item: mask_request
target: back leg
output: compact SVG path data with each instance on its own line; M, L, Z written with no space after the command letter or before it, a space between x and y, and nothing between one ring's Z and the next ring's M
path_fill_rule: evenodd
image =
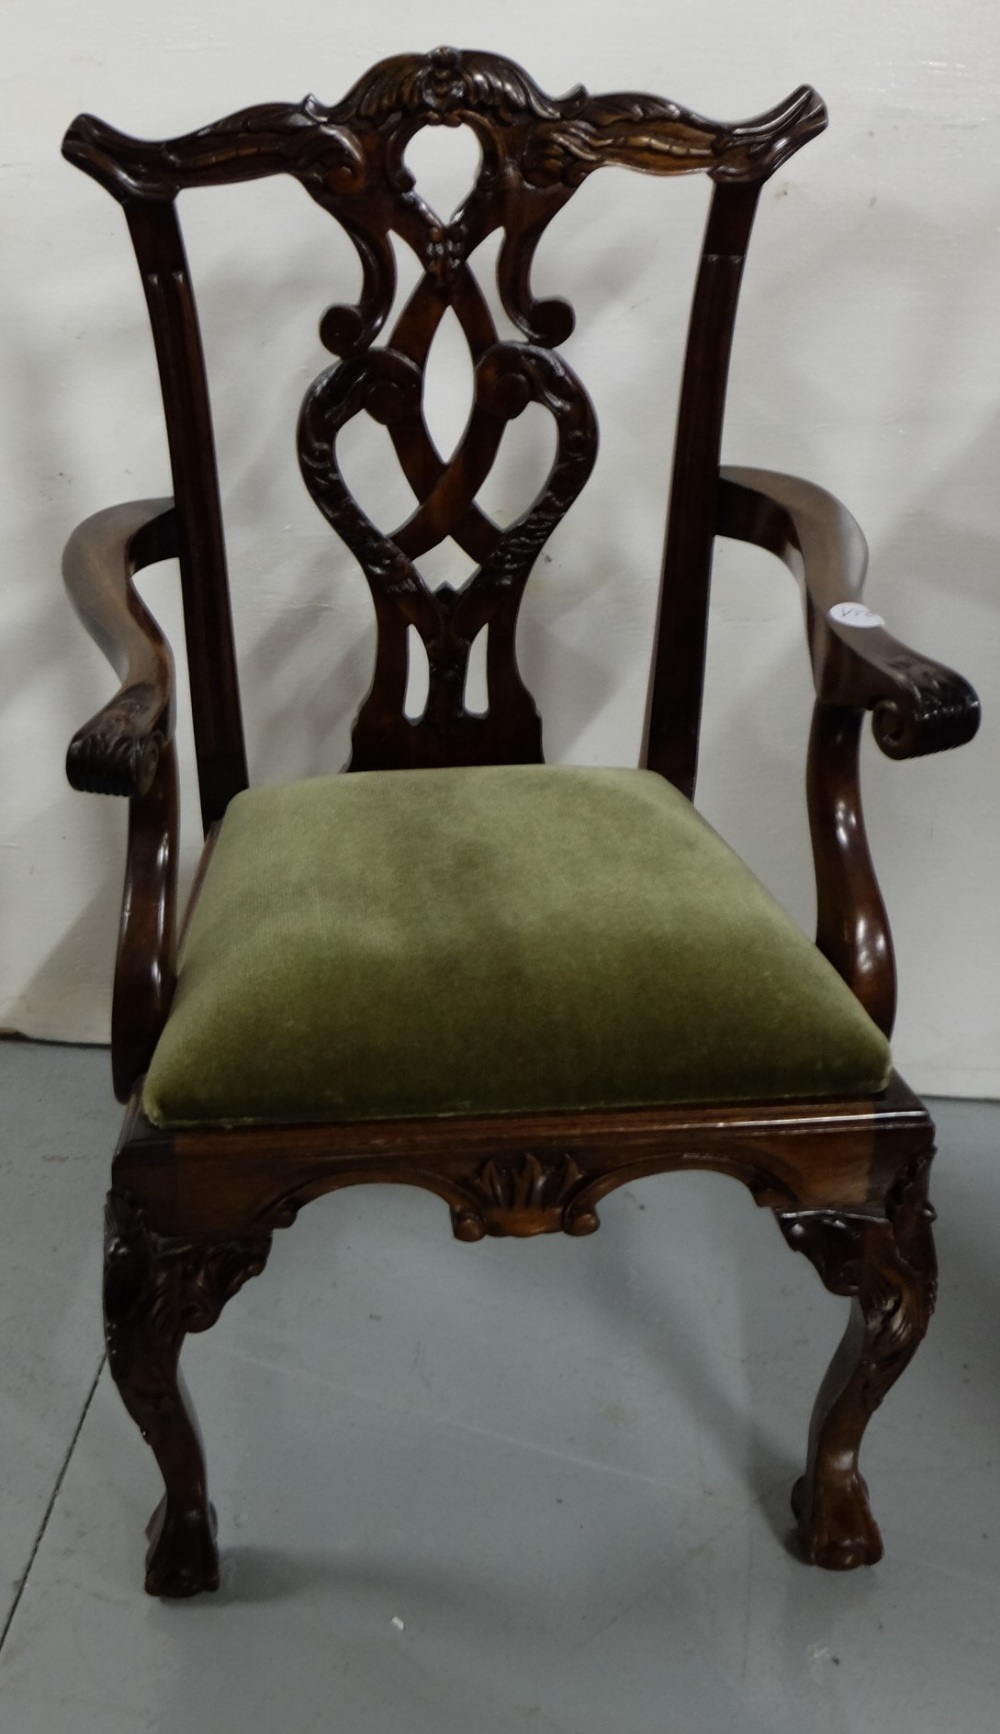
M204 1455L199 1428L177 1365L186 1333L205 1330L214 1324L227 1300L251 1277L262 1272L270 1249L270 1234L236 1240L206 1242L161 1236L150 1225L145 1212L125 1193L109 1193L106 1216L104 1295L105 1330L110 1371L127 1409L153 1451L167 1490L147 1529L150 1543L146 1564L146 1589L150 1594L179 1598L219 1587L214 1515L207 1501Z
M889 1199L885 1210L775 1212L789 1245L809 1256L829 1290L853 1297L851 1319L821 1387L812 1416L806 1471L793 1490L792 1502L805 1559L829 1569L845 1570L880 1560L884 1549L857 1463L861 1442L868 1420L909 1363L927 1329L936 1298L936 1263L931 1226L934 1213L927 1201L928 1158L921 1160Z

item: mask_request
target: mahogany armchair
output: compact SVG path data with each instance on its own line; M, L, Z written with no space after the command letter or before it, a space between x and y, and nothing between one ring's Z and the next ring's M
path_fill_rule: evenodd
M920 1343L934 1303L935 1267L927 1186L934 1127L890 1062L895 977L889 929L865 840L858 786L858 737L868 710L880 748L897 759L959 745L976 732L978 701L961 677L905 649L860 602L867 550L855 520L826 492L785 475L718 467L726 376L741 273L758 195L767 178L826 123L822 102L807 86L756 120L723 126L646 95L549 97L503 57L442 49L383 61L339 102L255 107L172 142L138 142L85 115L70 126L63 151L123 204L148 301L170 444L174 497L120 506L89 519L70 539L64 569L76 607L122 679L119 693L73 737L67 767L73 786L130 799L128 855L113 1008L113 1083L127 1107L107 1208L105 1312L111 1374L162 1470L166 1493L151 1524L146 1589L170 1597L216 1587L219 1567L202 1448L177 1369L185 1333L209 1328L241 1284L264 1269L273 1233L314 1197L357 1182L405 1182L446 1201L456 1237L595 1232L600 1202L623 1183L668 1170L709 1169L742 1181L834 1293L852 1297L852 1319L817 1399L805 1472L792 1494L805 1559L835 1569L875 1562L883 1550L857 1463L863 1428ZM176 215L180 189L289 174L348 231L362 261L362 296L323 314L320 337L337 360L308 388L297 431L301 471L314 501L361 565L379 627L373 682L356 718L348 774L248 790L209 402L193 295ZM574 324L568 304L532 296L532 255L550 220L591 172L610 163L664 176L703 171L713 184L686 354L642 769L544 767L540 719L514 657L517 606L538 553L587 480L597 449L593 407L558 350ZM813 946L693 809L712 548L722 534L775 552L802 581L816 696L806 774L820 913ZM205 849L179 953L175 933L177 798L172 655L131 582L138 568L175 555L180 565ZM502 529L475 502L507 423L534 401L555 421L556 461L533 507ZM407 521L387 534L361 512L338 468L337 434L362 410L385 425L416 501ZM434 447L421 410L424 368L439 321L453 308L475 362L475 399L465 435L447 463ZM408 141L427 124L471 127L483 155L472 192L448 222L427 208L402 163ZM468 258L499 227L498 294L521 339L501 342ZM428 587L416 562L450 535L478 565L461 589ZM424 273L380 346L394 298L393 232L415 251ZM409 627L427 650L430 694L418 719L404 709ZM463 703L470 645L487 634L488 709L475 715ZM422 1007L419 1020L396 1015L401 996Z

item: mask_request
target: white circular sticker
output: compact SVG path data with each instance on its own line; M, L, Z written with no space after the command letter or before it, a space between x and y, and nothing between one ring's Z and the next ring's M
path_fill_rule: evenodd
M831 619L841 624L861 628L883 627L885 623L884 619L859 602L841 602L831 607L828 612Z

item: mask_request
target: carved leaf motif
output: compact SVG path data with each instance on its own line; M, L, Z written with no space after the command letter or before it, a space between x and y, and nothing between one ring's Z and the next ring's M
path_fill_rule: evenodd
M169 1383L169 1369L186 1334L211 1328L226 1303L246 1281L263 1271L271 1245L270 1233L240 1239L203 1242L158 1235L149 1225L145 1212L127 1195L112 1191L107 1200L105 1306L109 1355L113 1362L138 1356L146 1363L145 1387L151 1392Z
M728 179L764 179L825 124L825 109L814 91L802 86L786 102L752 120L728 126L691 113L675 103L630 92L592 97L580 86L558 100L545 95L522 68L500 56L441 47L424 56L406 55L385 60L363 76L339 104L327 107L311 96L296 104L266 104L243 110L188 135L162 142L131 139L90 115L79 116L66 135L64 153L119 197L173 198L180 189L282 172L297 174L319 198L346 196L372 190L377 177L397 174L405 142L419 124L474 124L492 148L487 178L505 161L508 172L522 171L529 185L574 184L592 169L611 163L656 173L704 169ZM412 184L404 170L400 188Z
M864 1345L855 1377L858 1400L869 1414L876 1409L914 1353L928 1326L936 1300L936 1263L930 1225L934 1214L926 1199L926 1176L930 1157L921 1158L888 1197L885 1214L876 1207L854 1211L777 1211L777 1219L791 1247L807 1255L830 1292L856 1297L864 1319Z
M442 120L460 111L485 111L504 125L527 113L540 118L557 118L561 107L545 96L521 68L499 56L458 50L443 45L422 58L406 54L383 62L355 84L343 106L354 103L361 118L382 122L385 117L408 116L424 111ZM585 94L578 90L569 100L582 100Z
M574 1212L574 1204L586 1185L586 1177L574 1157L568 1153L554 1157L542 1157L530 1151L511 1158L491 1157L484 1162L474 1176L457 1184L460 1200L452 1200L452 1215L456 1237L466 1241L477 1241L486 1234L521 1237L562 1230L573 1235L591 1233L599 1226L593 1209Z

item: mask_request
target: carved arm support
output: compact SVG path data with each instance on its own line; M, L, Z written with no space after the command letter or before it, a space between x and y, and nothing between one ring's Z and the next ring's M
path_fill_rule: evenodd
M874 738L889 757L901 759L960 745L974 736L979 723L979 701L969 684L955 672L909 651L878 624L850 624L851 606L859 603L867 566L867 546L857 521L833 495L796 477L728 466L720 474L717 532L762 546L780 557L803 584L808 636L817 698L808 753L807 791L817 890L817 946L835 967L881 1029L890 1035L895 1013L895 968L888 920L868 848L861 804L858 761L861 724L865 711L872 710ZM830 612L845 603L844 620ZM862 607L854 618L871 619Z
M132 575L142 567L176 555L176 524L171 500L150 500L112 508L87 519L73 534L64 553L64 577L76 611L123 681L118 693L73 738L67 756L67 775L75 789L130 796L128 847L116 967L112 1020L112 1067L116 1095L124 1101L147 1065L168 1012L175 979L176 881L178 834L177 772L174 745L174 672L169 646L132 585Z

